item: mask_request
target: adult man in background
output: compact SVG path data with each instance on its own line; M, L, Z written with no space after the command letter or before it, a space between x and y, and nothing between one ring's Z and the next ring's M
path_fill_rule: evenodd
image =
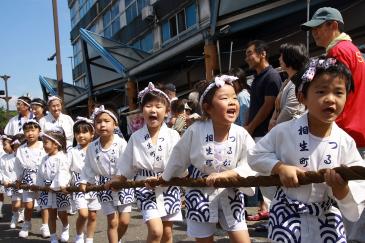
M33 114L30 110L30 105L31 101L29 97L24 96L20 96L17 100L16 106L18 114L10 119L7 124L4 130L4 134L11 135L15 135L19 133L24 133L23 130L23 125L27 120L31 119L35 119L35 118Z
M365 93L365 64L364 59L360 51L352 42L350 36L343 32L344 22L341 14L337 9L329 7L324 7L317 10L314 14L311 20L301 25L302 30L311 31L312 35L317 46L326 48L326 56L335 58L345 64L350 70L352 74L355 88L354 91L348 94L346 103L343 111L336 121L337 125L346 131L355 141L359 150L364 158L365 146L365 113L364 109Z
M250 101L248 119L245 128L251 135L256 142L264 136L265 136L268 131L268 127L270 119L274 110L275 99L279 92L281 85L281 78L279 74L268 62L268 45L264 42L260 40L255 40L248 43L245 53L245 59L250 69L256 71L251 87ZM264 199L259 189L258 191L259 209L258 214L248 218L248 220L256 220L267 219L269 215L268 211L269 207L270 199L266 198ZM265 189L265 191L272 193L270 189ZM269 197L274 196L275 195L264 194Z

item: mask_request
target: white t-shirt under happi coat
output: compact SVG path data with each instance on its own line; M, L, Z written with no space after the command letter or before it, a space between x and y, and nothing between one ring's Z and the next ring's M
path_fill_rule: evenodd
M39 122L42 130L44 132L51 129L56 126L58 127L62 127L65 133L67 145L67 148L72 147L74 138L73 129L74 122L70 116L61 113L58 119L54 118L52 114L48 113L47 115L42 118Z
M41 141L37 141L35 147L29 148L27 144L24 144L19 147L16 154L16 163L15 170L18 180L22 183L30 185L35 184L38 168L41 163L43 158L46 154L43 147L43 143Z
M188 128L180 140L175 146L162 176L164 180L168 181L172 178L185 176L187 168L192 164L192 171L189 177L196 178L206 177L212 173L233 170L243 177L251 176L255 174L250 168L247 163L247 150L255 144L248 132L242 127L232 124L230 128L227 141L221 143L219 150L221 151L220 158L216 159L216 151L214 139L214 134L212 120L206 121L198 121ZM230 227L244 220L244 203L242 191L249 195L254 195L254 188L236 189L238 188L218 188L209 187L205 188L188 188L185 198L188 210L187 214L187 218L194 221L216 223L218 222L219 217L225 217L227 224ZM222 207L223 215L219 215L219 207Z
M60 172L69 170L69 164L67 160L67 155L61 151L54 155L47 155L43 158L38 170L37 175L36 184L40 186L50 186L51 189L56 191L61 189L61 187L66 187L71 179L69 174L62 174L62 176L59 175ZM44 192L42 191L39 197L38 201L40 206L50 207L55 208L61 208L66 207L70 205L70 198L69 194L65 194L61 192ZM56 199L56 202L53 200Z
M164 122L160 129L158 136L157 143L153 145L147 126L145 125L140 129L132 134L123 155L118 161L118 174L130 178L136 176L136 180L141 180L147 177L154 176L161 174L164 170L173 148L180 138L179 134L174 130L167 127ZM138 206L142 210L157 209L161 217L179 212L181 208L180 191L179 187L173 186L168 187L157 187L153 190L144 187L135 189Z
M344 242L345 235L341 216L337 208L333 207L334 199L343 215L351 221L355 221L359 218L364 207L365 193L365 181L349 181L350 193L342 200L338 200L333 196L331 188L324 183L304 185L297 188L290 188L282 187L278 189L271 205L270 213L269 234L270 239L277 241L282 238L287 242L325 242L334 236L335 242ZM305 171L317 171L321 169L338 167L342 165L351 166L357 165L365 166L365 164L357 150L354 140L334 123L329 137L323 138L316 137L310 134L308 126L308 117L306 113L302 117L277 125L249 151L249 163L253 169L263 174L269 175L275 165L279 161L295 166Z
M126 147L127 143L124 139L115 134L114 133L113 141L112 145L107 149L102 149L100 142L100 137L94 141L89 145L86 153L84 169L82 171L80 177L81 177L80 182L84 184L88 183L95 184L95 182L101 185L104 184L117 174L117 161L122 155ZM134 202L134 189L122 189L121 191L115 192L111 190L98 192L98 198L100 203L113 201L114 206L117 206ZM99 177L98 181L95 181L95 177Z

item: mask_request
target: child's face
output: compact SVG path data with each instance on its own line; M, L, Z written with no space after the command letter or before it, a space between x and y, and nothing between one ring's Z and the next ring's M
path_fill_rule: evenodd
M7 154L11 154L13 151L11 146L11 142L8 140L3 140L3 149Z
M43 137L43 145L44 149L47 154L52 155L56 154L58 151L58 145L53 141L52 140L45 137Z
M312 123L316 122L317 123L328 124L334 122L342 111L346 100L347 91L346 93L346 81L340 77L327 74L323 74L312 81L308 88L307 95L308 96L304 97L303 104L307 106L308 111L309 115L309 119L312 119Z
M93 134L88 131L80 131L80 132L75 134L75 136L77 143L81 145L83 147L87 146L92 140L93 136Z
M24 134L28 142L29 143L33 143L37 141L38 140L40 131L39 128L37 128L31 127L33 128L29 128L24 131Z
M62 106L61 101L57 99L58 100L54 100L49 103L49 110L53 116L53 117L58 118L60 115L62 111Z
M233 123L236 119L238 115L239 111L239 105L235 91L233 86L225 84L223 87L217 89L213 97L211 105L205 104L203 105L206 107L205 110L213 121L213 122L217 122L222 124L229 125Z
M116 124L114 120L109 114L105 113L102 113L96 117L95 120L95 129L97 134L102 137L105 136L111 136L113 133L114 135L114 129L116 128Z
M144 118L144 120L148 128L157 128L161 126L167 114L167 110L166 105L162 102L156 99L155 99L148 102L143 106L143 110L142 110Z

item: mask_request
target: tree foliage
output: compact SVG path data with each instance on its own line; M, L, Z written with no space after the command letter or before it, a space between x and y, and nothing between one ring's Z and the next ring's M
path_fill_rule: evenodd
M4 129L10 118L16 115L18 113L15 111L9 111L8 115L6 111L3 107L0 107L0 131L2 132Z

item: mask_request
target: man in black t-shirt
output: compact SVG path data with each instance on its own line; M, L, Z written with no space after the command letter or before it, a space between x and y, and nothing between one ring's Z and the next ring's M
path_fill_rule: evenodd
M270 119L274 110L275 99L279 92L281 85L281 78L279 74L268 62L268 46L262 41L256 40L250 42L247 46L245 59L249 66L249 68L256 71L255 77L251 86L251 93L248 122L245 127L246 129L256 141L267 133Z
M249 132L257 143L268 131L268 126L274 109L275 99L279 92L281 85L281 78L279 74L268 62L268 47L266 43L259 40L249 42L245 52L246 56L245 60L248 64L250 69L257 71L251 86L250 104L248 120L245 129ZM257 190L259 203L259 210L257 214L252 216L248 216L246 220L257 220L268 219L269 215L268 209L269 209L270 200L261 194L261 190ZM267 230L267 224L257 226L256 230ZM272 197L273 190L267 189L267 197Z

